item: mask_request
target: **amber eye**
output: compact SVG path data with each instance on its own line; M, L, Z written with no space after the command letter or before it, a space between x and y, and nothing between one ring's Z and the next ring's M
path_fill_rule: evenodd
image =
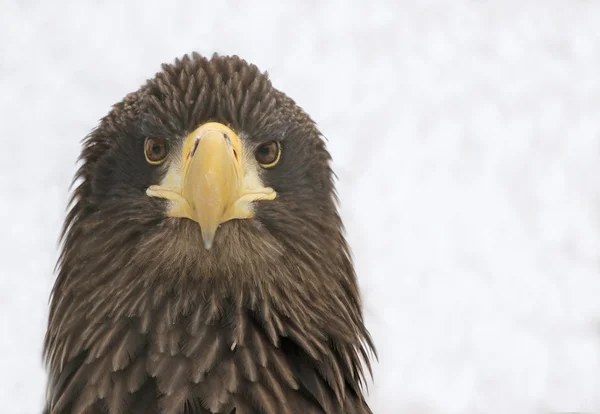
M275 166L279 161L281 152L279 143L276 141L270 141L262 144L258 146L255 153L255 157L258 162L261 166L265 168L269 168Z
M162 163L166 159L167 153L167 143L165 139L161 138L147 138L145 141L144 148L145 156L148 163L156 165Z

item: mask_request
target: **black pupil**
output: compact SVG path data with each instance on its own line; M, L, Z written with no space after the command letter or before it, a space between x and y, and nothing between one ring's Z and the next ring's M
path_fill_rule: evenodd
M166 146L164 141L160 140L148 139L145 144L146 150L145 148L147 158L152 161L161 161L165 158L166 154Z
M259 162L266 164L274 161L276 156L277 146L275 143L271 142L266 144L261 145L258 150L258 154Z

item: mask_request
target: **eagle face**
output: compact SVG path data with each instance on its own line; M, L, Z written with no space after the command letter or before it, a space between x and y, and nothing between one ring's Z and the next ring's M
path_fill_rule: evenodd
M289 98L274 88L266 75L236 56L206 58L193 54L166 66L137 91L124 97L84 141L72 207L66 219L57 280L53 292L44 352L49 369L47 412L218 413L370 413L362 393L363 365L374 346L363 323L357 284L337 209L328 153L315 123Z
M292 100L273 88L267 76L239 58L214 58L209 61L196 55L166 66L139 91L130 95L112 111L86 143L90 152L97 145L106 146L90 172L93 202L97 208L126 211L137 205L145 220L153 212L162 218L160 226L152 228L152 232L185 232L177 238L201 236L205 249L198 251L194 240L187 240L195 255L205 259L223 254L238 256L245 249L257 243L264 249L282 253L287 232L294 231L292 244L307 230L306 222L338 222L327 151L313 122ZM323 235L307 233L302 239L315 241ZM123 217L121 225L128 225L136 217ZM119 221L124 215L115 210L114 221ZM177 234L163 234L167 239Z

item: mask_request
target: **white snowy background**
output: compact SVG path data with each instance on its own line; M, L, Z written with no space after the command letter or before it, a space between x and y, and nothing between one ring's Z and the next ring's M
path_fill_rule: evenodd
M600 412L600 1L515 2L511 1L296 1L292 2L158 1L80 2L0 0L0 8L0 284L0 413L40 413L45 383L41 353L59 234L81 140L115 103L158 71L160 65L188 52L237 54L270 72L274 85L292 97L316 120L329 142L339 180L341 206L364 297L366 319L381 355L368 395L375 414Z

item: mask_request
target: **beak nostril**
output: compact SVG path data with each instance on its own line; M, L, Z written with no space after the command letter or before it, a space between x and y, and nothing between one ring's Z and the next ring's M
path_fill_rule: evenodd
M193 157L198 147L199 143L199 139L196 139L190 151L189 156L190 158Z

